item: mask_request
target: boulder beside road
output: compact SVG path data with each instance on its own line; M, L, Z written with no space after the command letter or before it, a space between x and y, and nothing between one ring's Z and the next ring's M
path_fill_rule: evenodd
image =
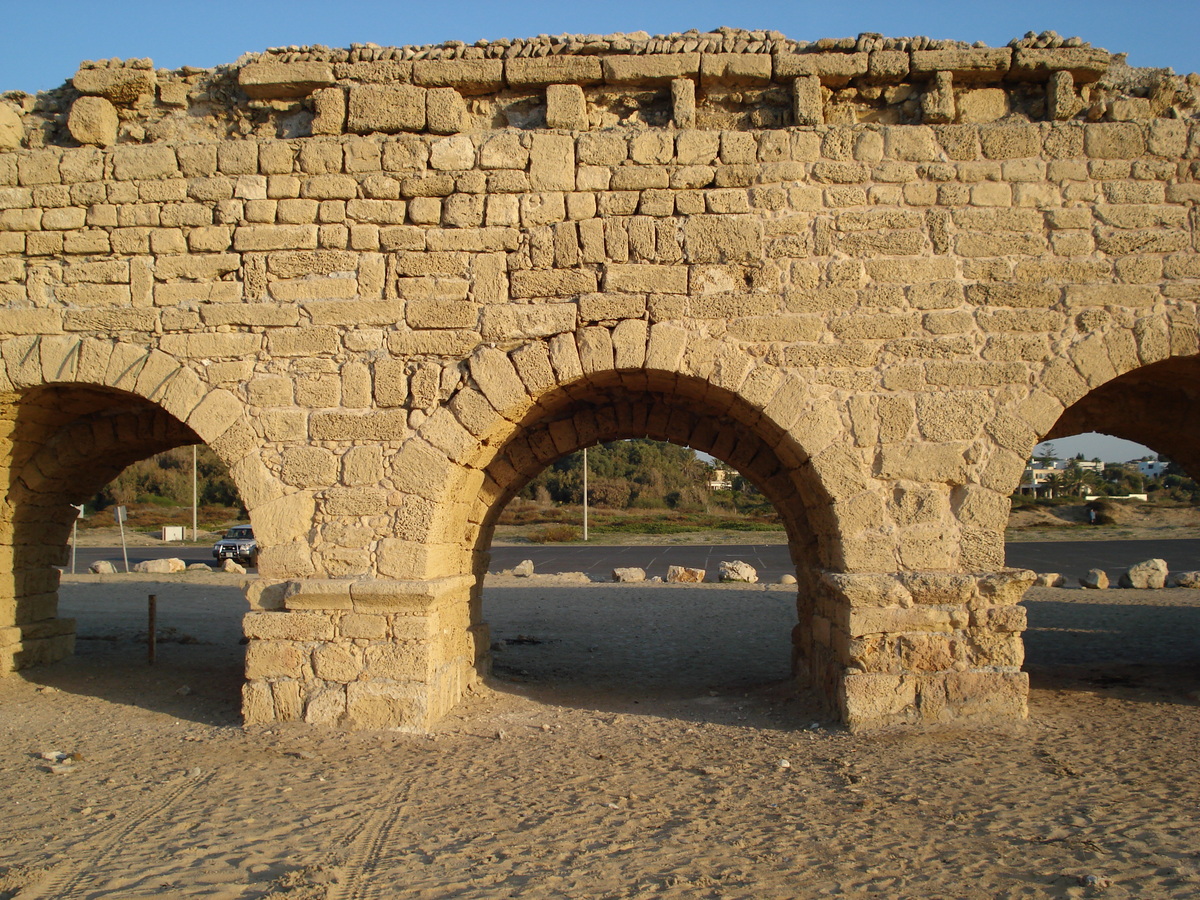
M707 572L703 569L680 566L668 566L667 579L667 583L703 583Z
M141 574L174 574L186 571L187 565L181 558L164 558L162 559L150 559L137 563L132 567L132 571Z
M1168 575L1168 566L1164 559L1155 558L1143 561L1132 566L1121 575L1118 583L1121 588L1144 589L1159 589L1165 586Z
M724 582L757 583L758 577L756 569L747 563L740 561L721 561L719 568L719 581Z
M620 567L612 569L612 578L613 582L622 583L631 583L644 582L646 579L646 574L644 569L635 567Z

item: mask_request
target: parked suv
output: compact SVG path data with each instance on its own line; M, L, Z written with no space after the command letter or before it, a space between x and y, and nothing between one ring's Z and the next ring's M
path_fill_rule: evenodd
M258 550L251 526L247 525L240 525L229 528L222 538L217 541L213 547L213 555L219 562L230 558L241 565L257 566L257 554Z

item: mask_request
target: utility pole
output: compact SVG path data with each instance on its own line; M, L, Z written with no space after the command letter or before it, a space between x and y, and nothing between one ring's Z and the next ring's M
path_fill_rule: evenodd
M197 491L197 445L193 445L193 463L192 492L193 496L192 537L194 543L197 539L197 500L198 496Z
M82 504L77 505L70 504L78 513L73 521L71 548L71 574L74 575L76 571L77 528L77 524L79 519L83 518L85 506Z

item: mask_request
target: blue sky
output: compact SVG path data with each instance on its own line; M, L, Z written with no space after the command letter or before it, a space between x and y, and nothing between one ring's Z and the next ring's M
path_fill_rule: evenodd
M1077 35L1112 52L1127 52L1134 66L1172 66L1179 74L1200 70L1200 3L1195 0L1142 0L1137 4L1112 0L1056 0L993 2L928 0L919 4L863 0L810 2L679 0L583 2L451 2L342 2L227 0L191 3L142 0L87 2L0 0L0 91L18 89L31 92L54 88L73 76L79 60L114 57L150 57L158 67L205 66L234 62L242 53L290 43L347 46L354 41L397 45L565 33L601 33L642 30L657 33L728 26L777 30L794 39L851 36L868 30L891 36L924 36L977 41L998 47L1028 31L1054 30L1065 36Z
M233 62L244 53L287 44L345 46L355 42L372 42L386 46L568 33L603 33L644 30L653 34L726 26L779 31L797 40L850 36L867 31L893 36L922 35L1001 45L1028 32L1050 29L1129 56L1131 65L1171 67L1181 74L1200 70L1200 0L1143 0L1136 4L1111 0L1012 0L997 2L928 0L920 4L859 0L838 3L804 0L748 2L700 0L611 1L591 3L537 0L530 2L387 2L279 0L213 0L200 4L139 0L88 2L0 0L0 90L46 91L70 79L82 59L150 57L158 67L209 66ZM1126 460L1147 452L1140 445L1096 436L1055 441L1060 457L1081 452L1108 460Z

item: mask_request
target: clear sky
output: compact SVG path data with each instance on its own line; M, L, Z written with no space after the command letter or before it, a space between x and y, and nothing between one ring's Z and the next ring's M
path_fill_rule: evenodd
M1044 452L1047 445L1052 444L1059 459L1070 459L1081 452L1088 461L1098 457L1105 462L1125 462L1141 458L1148 455L1157 457L1157 451L1136 443L1107 435L1093 433L1078 435L1039 444L1035 452Z
M244 53L288 44L345 47L357 41L390 46L553 34L645 31L655 34L725 26L779 31L796 40L851 36L864 32L977 41L999 47L1029 31L1053 30L1129 56L1130 65L1170 67L1181 74L1200 70L1200 0L992 0L927 0L917 4L883 0L764 0L760 2L697 0L608 0L586 3L575 0L528 0L511 4L488 0L456 0L371 2L314 0L209 0L199 3L128 0L102 3L91 0L0 0L0 90L39 91L54 88L71 78L82 59L150 57L158 67L209 66L233 62ZM1108 460L1126 460L1150 452L1139 445L1093 436L1055 441L1060 457L1081 452Z
M200 3L129 0L73 2L69 0L0 0L0 91L18 89L32 92L53 88L72 77L81 59L150 57L158 67L207 66L234 62L242 53L287 44L345 46L353 42L372 42L386 46L566 33L601 33L644 30L654 34L722 26L775 30L799 40L856 35L861 32L968 40L999 47L1031 30L1053 29L1064 36L1077 36L1114 52L1128 52L1131 65L1171 67L1181 74L1200 70L1200 2L1196 0L1036 0L964 0L905 3L885 0L764 0L760 2L697 0L605 0L594 2L533 0L511 3L490 0L368 3L357 0L289 0L209 0Z

